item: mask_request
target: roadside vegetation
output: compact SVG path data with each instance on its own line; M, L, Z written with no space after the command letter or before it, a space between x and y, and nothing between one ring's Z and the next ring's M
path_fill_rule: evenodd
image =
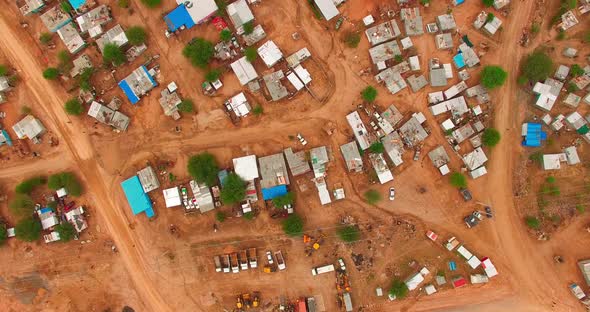
M381 201L382 197L380 193L376 190L372 189L365 191L364 196L365 200L370 204L374 205Z
M298 215L294 213L294 214L289 215L284 221L283 219L282 225L283 231L289 236L301 236L303 232L303 219Z
M203 69L207 67L211 60L214 54L214 47L213 43L202 38L195 38L184 48L182 52L185 57L190 60L191 64L196 67Z
M481 74L481 84L488 89L493 89L502 86L505 82L508 76L508 72L504 71L502 67L498 66L485 66Z
M68 195L72 196L77 197L81 195L83 190L81 185L77 178L73 173L69 172L63 172L51 175L50 175L47 182L48 186L51 190L56 190L64 188L68 194Z
M467 186L467 181L466 176L459 172L454 172L450 174L449 178L451 185L457 188L466 188Z
M354 242L359 240L361 235L360 230L355 226L350 225L348 226L344 226L339 228L337 231L338 236L342 241L347 242Z
M544 51L538 50L526 56L522 64L521 69L521 75L519 78L519 83L522 84L527 82L531 83L535 83L539 81L543 81L552 74L554 65L552 60Z
M207 152L202 153L198 154L191 157L188 162L187 169L190 175L199 183L204 183L210 187L215 185L217 180L217 176L219 169L216 160L213 155Z
M246 183L240 176L235 173L230 173L224 180L222 189L221 190L221 199L224 204L229 205L235 204L240 202L245 199L246 193Z
M368 86L361 92L361 96L364 101L368 103L370 103L374 102L378 94L377 90L373 87L372 86Z

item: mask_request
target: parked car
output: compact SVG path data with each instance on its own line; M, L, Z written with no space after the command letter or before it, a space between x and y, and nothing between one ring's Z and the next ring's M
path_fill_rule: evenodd
M464 188L460 188L459 190L465 201L469 201L472 200L472 195L468 189Z
M488 218L492 218L493 216L492 211L490 206L486 206L485 209L487 219Z
M389 189L389 200L392 201L395 199L395 190L393 187Z
M338 258L338 262L340 266L341 270L346 271L346 267L342 258Z
M297 134L297 138L303 146L307 145L307 142L303 136L299 133Z
M266 256L269 264L273 264L274 263L271 251L266 251Z

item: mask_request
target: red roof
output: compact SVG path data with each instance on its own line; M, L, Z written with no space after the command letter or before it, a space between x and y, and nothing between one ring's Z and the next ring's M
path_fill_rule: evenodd
M456 288L462 287L466 285L467 283L467 281L462 277L459 278L453 281L453 286Z
M219 17L214 17L212 21L213 24L215 25L216 29L220 31L228 27L227 23L221 18Z

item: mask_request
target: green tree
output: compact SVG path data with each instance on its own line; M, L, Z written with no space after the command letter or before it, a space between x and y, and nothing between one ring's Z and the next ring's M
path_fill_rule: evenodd
M1 246L5 243L8 238L7 229L5 224L4 223L0 223L0 246Z
M161 0L141 0L142 3L146 6L150 8L155 8L161 5Z
M196 181L200 183L204 183L210 187L216 185L217 176L219 169L216 161L214 156L206 151L202 153L198 154L191 157L188 162L187 169L189 173Z
M48 45L52 40L52 34L50 33L44 32L42 33L41 33L39 37L39 41L44 45Z
M533 216L529 216L525 217L525 223L529 228L534 229L539 229L541 225L540 220L537 218Z
M293 193L289 192L288 192L284 195L276 197L272 200L275 207L280 208L284 207L285 206L293 204L294 200L294 196Z
M254 25L253 21L246 22L248 23L243 24L243 29L245 34L248 35L252 33L253 33L254 29Z
M551 58L545 53L541 51L535 51L527 56L524 60L521 67L522 75L527 78L528 82L535 82L544 80L552 74L553 70L553 62Z
M230 173L224 180L223 186L220 194L222 202L227 205L235 204L240 202L245 199L246 193L246 188L247 184L240 176L235 173Z
M30 194L33 190L34 188L43 184L44 182L44 178L39 176L37 177L33 177L23 181L19 184L17 185L15 189L16 193L23 194Z
M484 131L482 138L482 142L484 146L492 147L496 146L499 142L501 137L499 131L493 128L486 128Z
M92 76L94 73L94 68L90 67L91 68L85 68L80 74L78 79L78 83L81 90L86 91L90 91L92 88L91 80Z
M537 23L533 23L531 26L531 33L536 34L540 32L540 25Z
M386 151L382 142L377 141L377 142L372 143L368 148L370 152L380 154L378 153L383 153Z
M481 74L481 84L488 89L492 89L503 85L508 75L509 74L499 66L485 66Z
M73 9L69 2L64 0L64 1L61 2L60 5L61 8L64 12L69 13L73 11Z
M301 217L299 215L295 214L290 214L284 221L283 219L282 225L283 231L289 236L299 236L302 234L303 228L303 221Z
M147 34L144 28L140 26L133 26L129 28L128 28L126 32L125 33L127 37L130 44L138 46L141 45L146 42L147 38Z
M370 204L374 205L379 202L382 198L381 194L376 190L372 189L365 191L364 196L365 200Z
M431 0L420 0L420 3L425 6L429 4L430 4Z
M103 49L103 62L106 64L112 64L115 66L119 66L123 64L127 61L127 58L125 54L117 44L113 43L106 43Z
M258 55L257 50L253 47L249 47L245 49L244 54L248 62L252 63L257 59Z
M217 222L223 223L226 219L226 214L220 211L216 213L216 218Z
M371 86L367 86L361 93L361 96L364 101L370 103L374 102L376 98L378 93L376 89L375 88Z
M253 114L257 116L258 116L262 115L264 111L263 107L259 104L257 104L252 110Z
M573 66L572 64L570 71L570 75L574 77L578 77L584 75L585 73L584 69L580 66L578 64L574 64Z
M0 76L6 76L8 73L8 67L6 65L2 64L0 64Z
M571 93L576 92L580 90L578 86L572 81L570 81L566 86L566 90Z
M391 295L398 299L402 299L406 297L409 291L409 290L406 284L402 281L398 279L394 279L390 288L389 293Z
M579 213L581 214L585 212L585 207L583 205L579 204L575 206L575 207L578 212Z
M60 50L57 54L57 58L59 63L59 68L64 68L68 66L71 60L71 57L68 51L64 50Z
M205 75L205 80L209 82L213 82L218 80L220 78L221 74L221 70L219 69L210 69Z
M184 48L182 52L184 56L190 60L192 65L196 67L202 68L206 68L214 54L214 47L212 43L204 39L200 38L195 38Z
M223 29L220 33L220 38L222 41L227 42L231 40L233 36L232 32L228 29L226 28L227 29Z
M63 172L61 173L57 173L49 176L47 184L50 189L55 190L59 189L64 188L69 195L77 197L82 194L82 187L80 183L74 174L70 172Z
M361 37L359 33L350 31L344 34L344 43L350 48L357 48L361 40Z
M577 0L565 0L563 4L561 4L565 6L570 10L575 9L577 6Z
M493 21L495 17L496 16L492 13L488 13L488 15L486 17L486 21L487 23Z
M553 176L549 176L546 178L546 182L552 184L554 184L556 182L556 178Z
M228 3L227 5L227 0L215 0L216 3L218 8L217 14L221 16L226 16L226 10Z
M394 57L395 62L400 63L403 61L403 56L400 54L396 54Z
M484 5L484 6L489 7L493 6L494 2L494 0L482 0L482 1Z
M244 219L249 220L253 220L254 216L255 216L253 212L251 211L249 212L247 212L243 214Z
M43 72L43 77L48 80L54 80L58 78L60 74L59 70L57 68L49 67L50 68L46 68Z
M360 230L355 226L343 226L338 229L337 233L340 239L345 242L354 242L359 240L360 238Z
M35 204L33 200L29 195L25 194L17 194L9 204L9 207L12 213L17 216L30 216L34 210Z
M38 240L40 236L42 228L40 222L32 218L28 217L21 220L16 224L15 229L15 234L18 239L28 242L32 242Z
M71 240L75 237L77 233L76 230L72 224L68 222L64 222L60 224L59 224L54 227L54 230L59 234L60 240L60 241L65 242L67 242Z
M462 174L458 172L453 172L449 177L451 185L457 188L463 188L467 187L467 182L466 177Z
M129 6L129 0L118 0L117 3L117 5L121 8L128 8Z
M556 39L561 41L562 40L566 39L566 35L565 31L561 30L557 33Z
M80 115L84 112L84 108L80 102L77 98L73 98L69 100L64 104L64 108L67 114L79 116Z
M192 100L190 99L185 99L180 102L177 107L178 107L179 111L186 113L190 113L194 112L194 104Z

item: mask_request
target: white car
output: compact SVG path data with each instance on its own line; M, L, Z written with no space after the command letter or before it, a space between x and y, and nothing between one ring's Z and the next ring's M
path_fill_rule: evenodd
M266 256L269 264L273 264L274 263L271 251L266 251Z
M393 187L389 189L389 200L392 201L395 199L395 190Z
M303 136L299 133L298 132L297 137L298 139L303 146L307 145L307 142Z
M338 258L338 263L340 266L341 270L346 271L346 267L342 258Z

